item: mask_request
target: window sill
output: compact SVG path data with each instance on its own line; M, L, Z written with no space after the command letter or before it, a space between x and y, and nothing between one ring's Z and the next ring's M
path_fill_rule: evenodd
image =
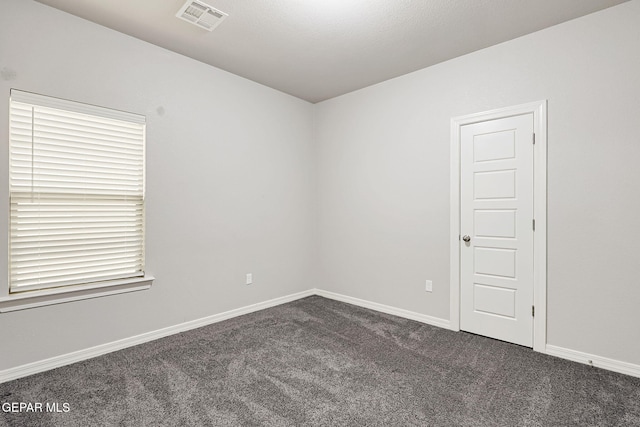
M137 291L149 289L155 277L148 276L125 279L121 279L88 285L69 286L65 287L34 291L27 291L6 296L0 298L0 313L15 311L62 303Z

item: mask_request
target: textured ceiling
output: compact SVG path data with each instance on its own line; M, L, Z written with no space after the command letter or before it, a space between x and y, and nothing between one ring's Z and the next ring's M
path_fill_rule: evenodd
M317 102L401 75L627 1L623 0L305 0L203 0L230 16L211 33L174 17L185 0L37 0L43 3L121 32L196 59L311 102Z

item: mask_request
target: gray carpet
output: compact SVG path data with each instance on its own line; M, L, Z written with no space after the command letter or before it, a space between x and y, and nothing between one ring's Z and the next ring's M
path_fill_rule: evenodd
M466 333L457 333L319 297L308 298L0 385L0 402L50 402L69 403L69 413L0 414L0 426L237 426L277 426L327 425L355 426L640 426L640 379L630 377L544 355L522 347Z

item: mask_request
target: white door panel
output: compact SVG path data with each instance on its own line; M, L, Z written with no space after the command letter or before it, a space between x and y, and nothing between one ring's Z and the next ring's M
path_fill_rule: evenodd
M489 286L481 284L474 284L474 309L479 312L511 318L515 317L515 300L516 290L499 287Z
M533 343L533 321L531 310L533 303L533 139L533 113L514 116L461 126L460 143L461 161L460 165L461 175L460 201L461 215L461 235L469 235L469 242L461 241L460 254L461 303L460 318L461 329L471 332L531 347Z
M474 275L480 274L485 275L509 278L516 278L516 250L512 249L499 248L495 247L480 247L475 244L474 249Z
M491 209L475 209L474 216L475 236L480 237L515 238L516 226L516 209L505 209L501 210Z
M474 199L513 199L516 197L516 170L496 170L490 171L475 172L473 176Z
M497 132L481 135L476 135L473 142L474 158L474 162L479 163L485 161L508 159L515 158L515 145L514 130L507 130L502 132Z

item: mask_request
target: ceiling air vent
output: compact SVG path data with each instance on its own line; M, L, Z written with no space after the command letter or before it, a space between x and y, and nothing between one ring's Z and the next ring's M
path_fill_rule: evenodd
M228 15L225 13L197 0L189 0L181 8L175 16L209 31L211 31L221 23Z

